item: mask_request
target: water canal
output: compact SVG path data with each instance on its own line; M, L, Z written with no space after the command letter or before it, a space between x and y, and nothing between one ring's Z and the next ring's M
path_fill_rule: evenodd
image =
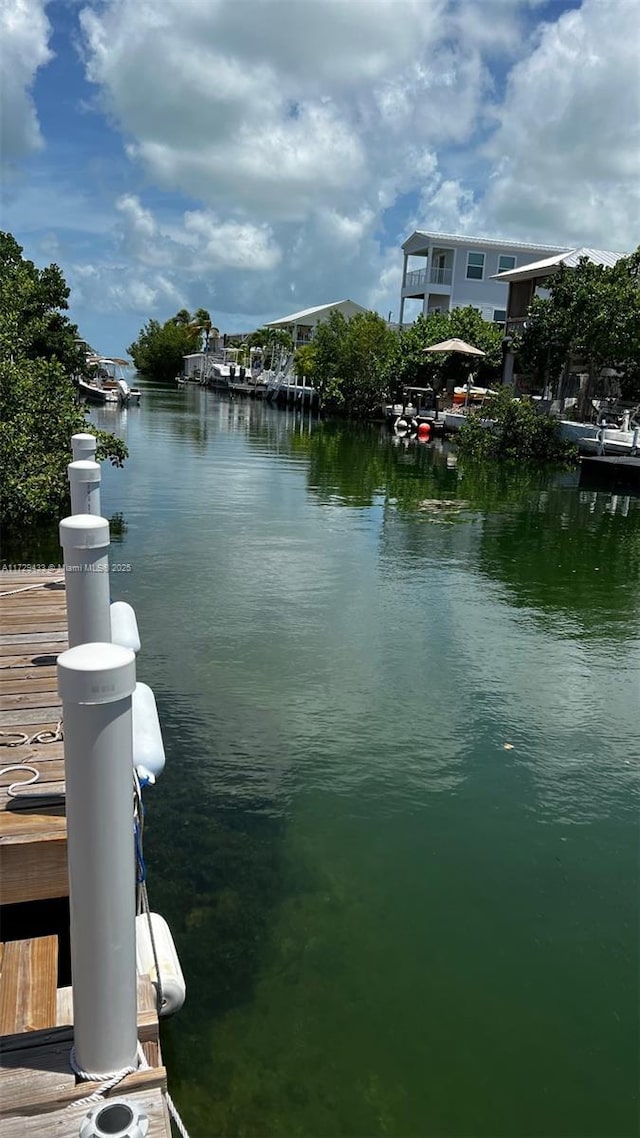
M113 596L134 602L143 639L138 675L156 690L169 758L163 779L147 796L151 901L173 928L189 986L188 1003L163 1033L170 1086L193 1136L389 1136L586 1138L637 1134L638 988L638 696L640 689L640 501L578 491L576 477L456 471L439 445L405 448L374 429L328 424L203 392L146 389L140 409L93 411L94 421L122 432L132 453L124 471L103 471L103 512L121 512L127 524L113 557L132 569L113 576Z

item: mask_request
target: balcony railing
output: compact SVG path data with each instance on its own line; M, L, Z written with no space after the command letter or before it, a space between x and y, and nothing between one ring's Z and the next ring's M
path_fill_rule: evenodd
M451 285L452 281L452 269L444 267L443 268L434 266L431 268L430 283L446 285Z
M440 285L450 286L452 282L452 269L433 266L429 269L423 269L410 271L406 275L405 288L418 289L423 289L428 283Z
M426 269L407 271L405 283L405 288L418 288L424 286L427 281L427 271Z

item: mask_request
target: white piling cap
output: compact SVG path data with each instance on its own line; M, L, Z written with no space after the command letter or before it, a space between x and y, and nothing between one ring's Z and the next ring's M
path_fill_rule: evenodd
M107 547L110 543L109 526L107 519L87 514L77 514L64 519L59 523L60 543L63 549L90 549Z
M135 656L131 650L108 643L87 643L70 648L59 656L57 663L58 690L63 702L78 704L104 704L118 701L132 695L136 685Z
M73 435L71 439L72 451L74 459L81 459L83 458L92 459L96 452L97 441L95 436L89 433L78 433Z
M80 483L93 483L100 482L101 478L101 468L99 463L91 460L74 460L67 468L69 482Z

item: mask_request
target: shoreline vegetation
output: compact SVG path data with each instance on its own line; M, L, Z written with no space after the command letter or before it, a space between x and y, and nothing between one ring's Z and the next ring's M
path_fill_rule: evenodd
M68 308L69 290L57 264L40 269L21 255L23 251L10 233L0 233L0 449L3 469L2 522L7 536L22 528L33 527L64 515L69 505L67 466L71 459L69 438L75 433L90 430L98 440L96 458L121 466L129 453L123 441L90 425L77 401L73 378L85 369L84 354L78 343L78 328L63 314Z
M457 438L460 454L468 461L517 460L521 462L565 463L576 458L575 448L561 441L555 420L538 412L526 394L517 399L514 387L500 387L504 342L503 326L485 321L476 309L469 307L418 317L414 323L396 332L374 311L360 313L348 321L336 310L316 328L313 341L297 350L292 361L297 376L309 380L317 392L319 409L324 415L358 421L376 417L384 404L400 400L408 387L430 388L442 405L471 379L469 358L455 353L427 353L429 346L457 336L485 352L473 364L473 384L498 389L478 411L472 411ZM69 290L57 264L40 269L22 256L22 249L10 233L0 233L0 377L2 389L0 438L5 472L1 519L9 532L20 526L32 527L60 516L68 502L67 468L69 436L90 427L78 402L73 379L87 370L77 328L67 317ZM615 389L621 399L640 402L640 249L609 268L583 259L575 269L561 269L548 283L548 296L534 299L523 331L510 342L525 393L558 395L573 360L580 358L586 378L579 391L578 417L587 419L593 411L593 398ZM171 384L182 365L182 357L220 340L207 309L199 308L192 314L184 308L163 323L150 318L128 349L141 376ZM283 330L259 329L247 337L244 347L263 346L265 367L294 345ZM128 454L122 439L91 427L98 439L97 458L121 466Z

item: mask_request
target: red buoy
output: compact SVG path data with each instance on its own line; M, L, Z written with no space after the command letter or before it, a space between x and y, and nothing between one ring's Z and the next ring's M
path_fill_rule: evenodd
M425 441L429 440L431 433L431 428L429 423L424 422L419 425L418 429L417 434L418 439Z

